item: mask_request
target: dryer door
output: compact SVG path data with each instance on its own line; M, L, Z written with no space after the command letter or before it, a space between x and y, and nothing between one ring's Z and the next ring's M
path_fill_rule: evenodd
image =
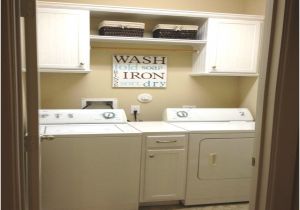
M246 178L250 178L252 174L252 168L251 161L253 152L253 148L254 138L220 138L218 139L210 138L199 141L199 150L198 177L200 179L229 179Z

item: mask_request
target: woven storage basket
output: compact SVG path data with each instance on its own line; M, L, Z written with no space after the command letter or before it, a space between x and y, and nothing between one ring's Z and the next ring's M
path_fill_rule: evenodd
M144 23L132 22L113 21L109 21L105 20L100 23L98 29L99 35L112 36L116 36L135 37L143 37L145 25Z
M162 24L157 24L153 30L153 37L156 38L160 38L179 39L196 39L197 37L197 32L199 27L195 25L180 25Z

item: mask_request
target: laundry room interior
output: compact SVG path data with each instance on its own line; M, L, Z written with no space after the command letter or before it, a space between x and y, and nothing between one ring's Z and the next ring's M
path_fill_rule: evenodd
M266 0L167 0L163 1L135 0L45 0L37 2L37 38L38 50L41 153L41 209L48 210L136 210L141 209L158 210L162 209L249 210L253 197L252 188L256 155L260 151L255 151L255 122L257 111L257 99L260 79ZM142 25L142 35L138 36L116 31L115 27L124 32L132 26L136 34ZM154 30L162 31L159 38L155 37ZM168 37L169 31L182 37ZM185 38L192 30L194 38ZM183 27L189 28L185 35ZM103 35L100 28L105 27Z

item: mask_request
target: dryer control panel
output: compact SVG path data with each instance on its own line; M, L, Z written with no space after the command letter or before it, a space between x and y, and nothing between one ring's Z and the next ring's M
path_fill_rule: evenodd
M249 110L245 108L167 108L164 112L163 116L163 120L165 121L172 122L217 122L238 121L253 121L253 118Z
M113 123L127 123L126 115L123 109L45 109L39 111L39 116L40 124L92 124Z

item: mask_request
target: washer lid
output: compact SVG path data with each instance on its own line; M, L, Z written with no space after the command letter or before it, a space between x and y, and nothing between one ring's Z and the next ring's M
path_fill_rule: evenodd
M202 132L209 131L207 132L232 131L245 131L254 132L255 130L255 122L237 121L232 121L230 122L177 122L171 123L171 124L179 127L191 132Z
M116 124L101 124L103 125L95 124L69 124L67 125L49 125L45 126L44 132L41 134L46 135L73 135L94 134L117 134L136 133L141 133L128 125L121 125L120 127Z

